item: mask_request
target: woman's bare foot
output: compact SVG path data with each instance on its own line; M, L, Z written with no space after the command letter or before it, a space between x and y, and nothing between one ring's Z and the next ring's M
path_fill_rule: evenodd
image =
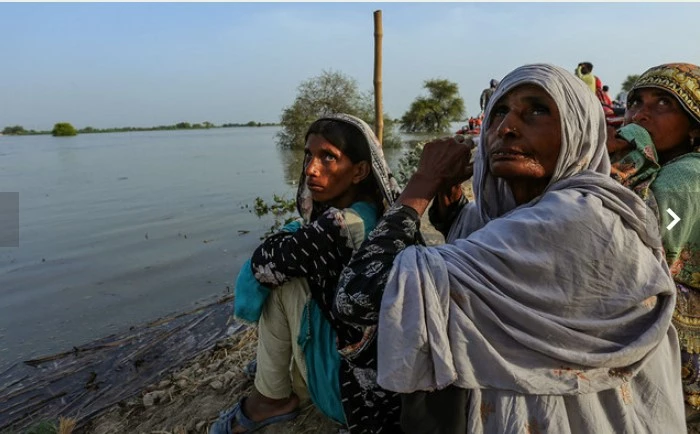
M242 410L247 418L255 422L260 422L270 417L287 414L297 409L299 405L299 399L293 392L288 398L278 399L273 399L266 397L254 389L250 396L249 395L243 404ZM233 433L242 433L246 432L245 428L233 425L232 430Z

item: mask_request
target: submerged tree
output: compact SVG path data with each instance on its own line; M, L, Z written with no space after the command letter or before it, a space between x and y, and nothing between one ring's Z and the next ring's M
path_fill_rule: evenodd
M425 82L424 87L428 92L428 96L418 96L401 119L401 129L407 132L422 132L441 133L449 131L450 123L461 120L465 114L464 100L459 95L458 84L445 79L432 79Z
M22 135L27 133L27 131L23 127L19 125L14 125L16 126L8 126L3 129L2 134L5 135Z
M281 118L282 129L277 135L278 144L283 148L300 149L304 148L304 136L310 124L320 117L335 113L346 113L359 117L372 126L374 122L373 92L369 92L364 94L360 92L356 81L340 72L324 71L320 76L314 77L303 82L299 85L297 95L292 105L284 109ZM400 145L400 141L394 132L392 120L385 113L384 118L384 146L393 146Z
M73 136L77 135L77 131L70 123L64 122L56 123L53 128L52 133L53 136Z

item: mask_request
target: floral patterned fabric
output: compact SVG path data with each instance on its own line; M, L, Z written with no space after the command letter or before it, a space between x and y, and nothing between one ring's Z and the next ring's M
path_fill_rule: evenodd
M697 375L700 364L700 177L700 148L693 152L680 157L666 164L660 169L655 182L651 185L651 189L658 203L661 217L661 229L667 261L678 290L678 297L673 322L678 331L682 354L682 376L686 402L696 409L700 409L700 380ZM681 219L671 230L666 229L673 219L665 210L672 209Z
M673 321L678 331L681 347L683 363L682 372L686 402L700 410L700 377L697 373L700 369L700 224L698 218L700 214L700 147L691 153L676 158L663 166L659 165L651 139L647 142L633 141L633 149L621 156L613 154L612 177L632 189L650 205L652 211L658 216L667 263L678 290L678 297ZM671 230L666 229L673 219L667 211L669 208L681 219ZM630 124L622 129L633 127L642 128ZM621 136L625 135L623 130Z
M365 390L362 397L371 414L371 418L361 421L362 431L367 433L390 432L400 432L399 424L401 404L399 394L381 389L377 383L377 324L384 285L396 255L408 246L423 242L419 232L420 222L415 210L405 207L392 207L384 216L381 222L370 234L367 239L371 244L362 247L362 253L353 257L353 267L345 267L339 281L333 312L335 317L358 330L362 330L363 334L358 340L356 336L339 337L339 342L347 344L339 349L347 363L344 374L346 378L362 378ZM374 401L379 401L383 405L376 405ZM348 286L350 280L354 283Z
M641 146L637 145L631 152L613 163L613 177L634 190L646 201L656 205L665 253L671 274L676 284L678 296L673 321L679 336L682 354L682 376L686 403L700 410L700 318L700 219L700 149L677 158L660 167L656 161L645 149L649 149L649 145ZM667 211L669 208L681 219L671 230L667 229L673 219ZM638 175L646 171L653 173L647 177ZM625 177L620 176L621 171L625 173Z

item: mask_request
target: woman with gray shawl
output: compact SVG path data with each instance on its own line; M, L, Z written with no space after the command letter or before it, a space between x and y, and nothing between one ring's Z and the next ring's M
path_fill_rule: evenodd
M677 336L671 322L676 293L664 258L655 218L640 198L611 179L604 116L599 102L578 78L559 67L539 64L522 66L504 77L489 103L474 168L475 201L468 204L454 187L470 177L470 145L450 139L427 144L416 172L393 207L385 215L342 273L335 302L336 316L348 322L364 325L375 337L378 350L378 385L404 395L401 425L408 432L533 433L685 433ZM444 245L426 248L416 241L421 217L433 197L440 208L435 215L454 216Z

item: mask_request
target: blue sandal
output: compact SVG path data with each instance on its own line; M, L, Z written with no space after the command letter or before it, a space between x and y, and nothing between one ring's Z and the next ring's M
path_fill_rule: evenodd
M214 422L210 428L209 434L232 434L231 426L233 422L246 429L245 433L251 433L271 424L286 422L294 419L299 415L299 411L295 410L289 413L277 416L273 416L258 422L253 421L246 417L242 410L246 398L244 397L233 407L220 413L219 418Z

